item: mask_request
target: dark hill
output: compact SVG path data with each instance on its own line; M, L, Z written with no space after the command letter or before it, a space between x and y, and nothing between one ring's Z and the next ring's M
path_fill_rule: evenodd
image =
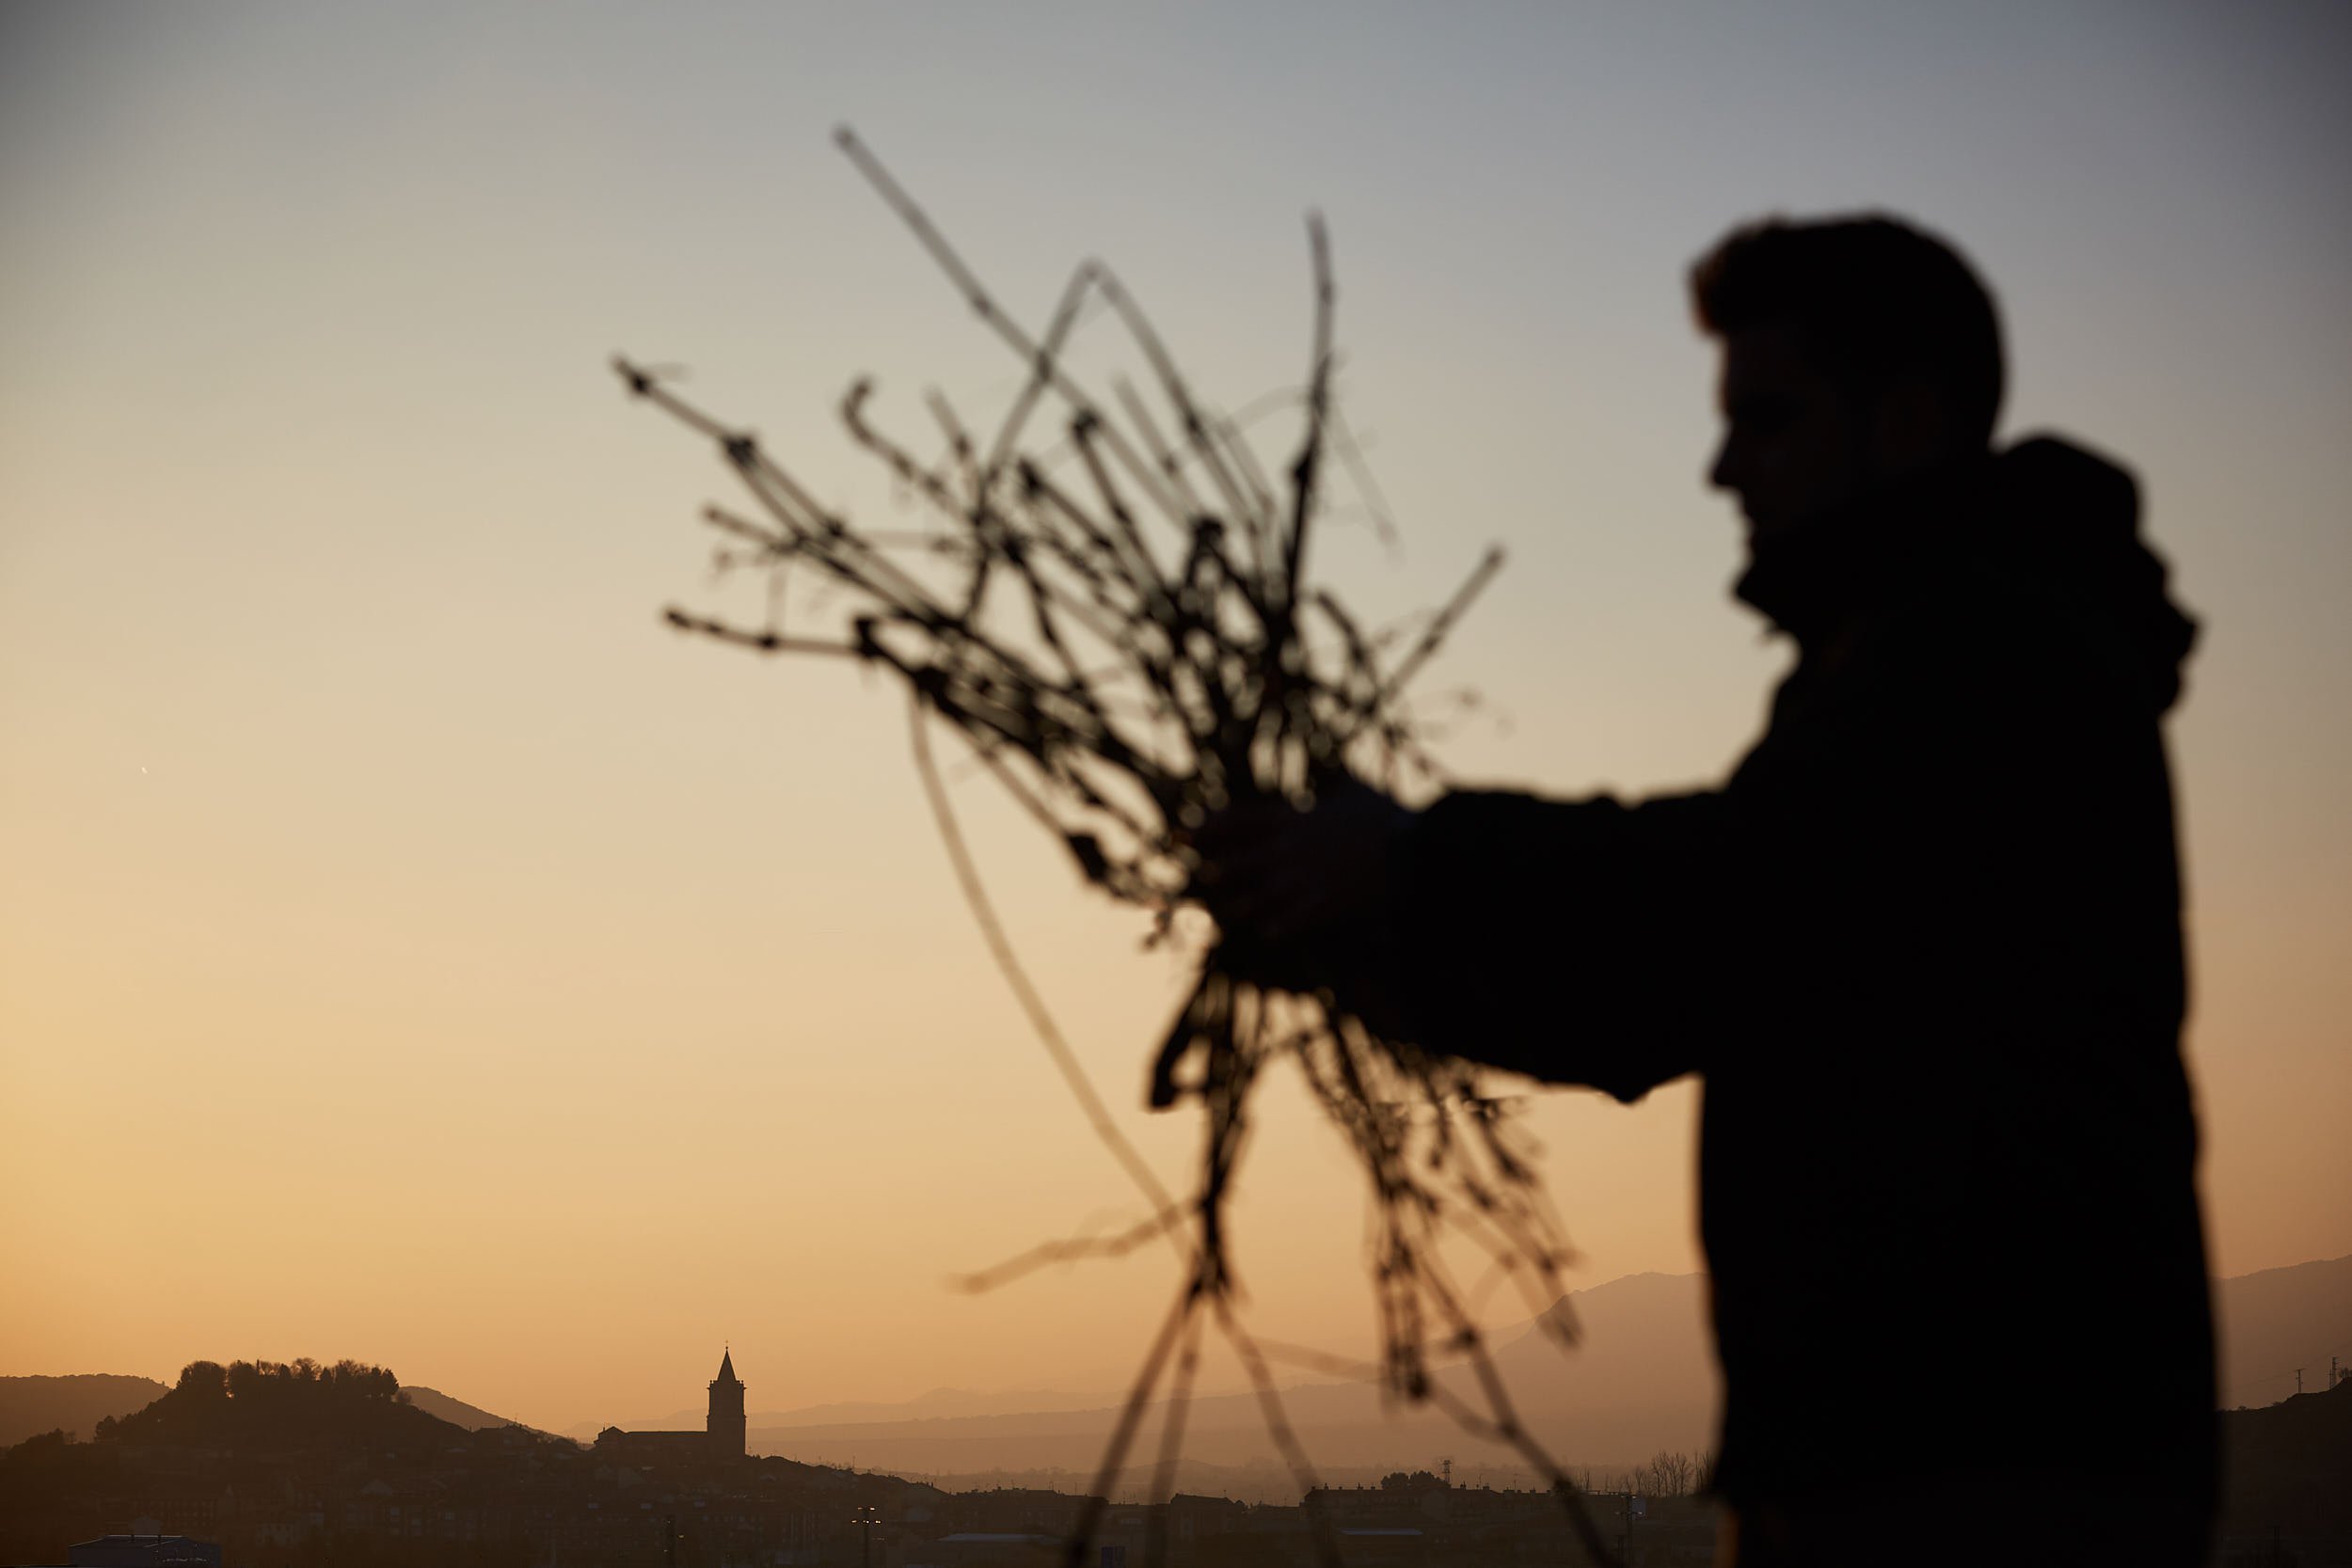
M119 1418L140 1409L168 1391L166 1385L145 1377L102 1374L0 1377L0 1448L9 1447L32 1435L60 1429L88 1439L101 1419Z
M470 1431L490 1430L524 1424L482 1409L432 1388L421 1386L402 1386L399 1391L401 1398L413 1406L439 1419Z
M388 1370L347 1360L326 1368L306 1359L292 1364L192 1362L170 1391L130 1417L99 1425L95 1436L119 1447L158 1447L257 1452L298 1450L358 1450L384 1456L423 1456L466 1440L467 1431L402 1401L396 1378Z
M2327 1391L2302 1394L2265 1407L2227 1411L2222 1418L2224 1465L2224 1537L2263 1538L2276 1532L2286 1537L2328 1541L2340 1547L2352 1545L2352 1379Z
M947 1500L936 1491L892 1479L807 1467L778 1459L724 1459L693 1443L628 1461L514 1425L470 1433L409 1403L390 1371L361 1363L192 1363L170 1390L135 1414L101 1422L89 1443L38 1433L0 1451L0 1562L61 1562L71 1544L151 1518L149 1528L220 1542L229 1562L274 1568L514 1568L520 1563L617 1564L663 1561L666 1536L681 1563L774 1561L857 1562L863 1554L857 1510L877 1509L887 1529L929 1526ZM943 1521L932 1534L971 1527Z

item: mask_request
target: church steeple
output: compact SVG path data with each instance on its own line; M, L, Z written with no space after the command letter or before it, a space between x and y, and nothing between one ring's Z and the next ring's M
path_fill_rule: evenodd
M721 1458L741 1459L747 1452L747 1424L745 1403L745 1386L739 1381L732 1366L730 1347L723 1351L723 1361L717 1376L708 1384L708 1409L707 1428L713 1454Z

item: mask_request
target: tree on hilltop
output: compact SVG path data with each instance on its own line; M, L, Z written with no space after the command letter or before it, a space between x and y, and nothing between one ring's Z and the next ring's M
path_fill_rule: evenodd
M309 1445L363 1439L398 1445L405 1438L442 1440L444 1425L401 1400L399 1379L390 1370L348 1358L326 1365L309 1356L287 1362L255 1360L191 1362L174 1387L145 1409L101 1428L99 1436L105 1441L231 1447L248 1443Z

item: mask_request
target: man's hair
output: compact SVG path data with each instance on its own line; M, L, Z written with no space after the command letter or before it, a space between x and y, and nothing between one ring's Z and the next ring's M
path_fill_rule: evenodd
M2006 377L1999 325L1993 298L1966 261L1947 242L1882 214L1803 221L1771 218L1735 230L1692 266L1691 281L1694 309L1702 329L1719 338L1755 326L1792 325L1825 373L1867 395L1903 376L1920 375L1945 393L1964 434L1990 439Z

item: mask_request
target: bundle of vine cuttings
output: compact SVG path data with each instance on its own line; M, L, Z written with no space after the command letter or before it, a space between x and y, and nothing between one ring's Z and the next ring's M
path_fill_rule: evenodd
M1406 702L1406 689L1501 562L1491 550L1449 602L1400 626L1366 627L1309 574L1340 423L1332 400L1334 290L1324 227L1310 219L1314 323L1296 447L1276 479L1235 420L1196 395L1131 294L1099 261L1078 267L1041 335L1018 325L864 144L844 129L837 142L1027 372L993 431L975 432L935 393L928 453L878 426L862 379L839 409L851 440L884 465L927 514L927 527L870 531L831 511L752 435L685 402L660 373L624 358L613 363L627 388L714 442L749 500L703 514L722 535L721 564L771 574L771 620L747 626L669 609L673 626L765 653L838 657L890 673L912 699L916 755L964 884L1029 1012L1152 1204L1153 1218L1120 1240L1041 1248L1040 1257L1117 1250L1165 1234L1185 1259L1183 1288L1146 1360L1103 1466L1114 1478L1149 1401L1168 1395L1157 1494L1166 1497L1203 1326L1230 1341L1260 1388L1274 1436L1307 1485L1313 1478L1280 1418L1262 1347L1242 1327L1224 1214L1258 1083L1277 1062L1292 1062L1356 1155L1370 1187L1369 1272L1378 1314L1381 1385L1512 1445L1551 1477L1593 1555L1606 1558L1567 1478L1518 1423L1486 1351L1470 1296L1446 1255L1449 1235L1473 1243L1554 1329L1565 1246L1506 1104L1483 1089L1473 1065L1379 1033L1330 993L1262 985L1214 933L1200 936L1199 977L1152 1068L1152 1101L1203 1108L1202 1153L1188 1194L1172 1200L1108 1123L993 923L931 762L927 725L945 725L1064 849L1088 883L1151 914L1154 940L1185 942L1198 872L1187 834L1225 809L1275 799L1300 805L1360 781L1406 793L1438 780ZM1098 396L1064 362L1071 337L1089 305L1107 307L1139 351L1153 394L1122 382ZM815 630L783 626L784 586L803 574L831 586L829 620ZM1468 1394L1432 1374L1449 1361L1474 1373Z

